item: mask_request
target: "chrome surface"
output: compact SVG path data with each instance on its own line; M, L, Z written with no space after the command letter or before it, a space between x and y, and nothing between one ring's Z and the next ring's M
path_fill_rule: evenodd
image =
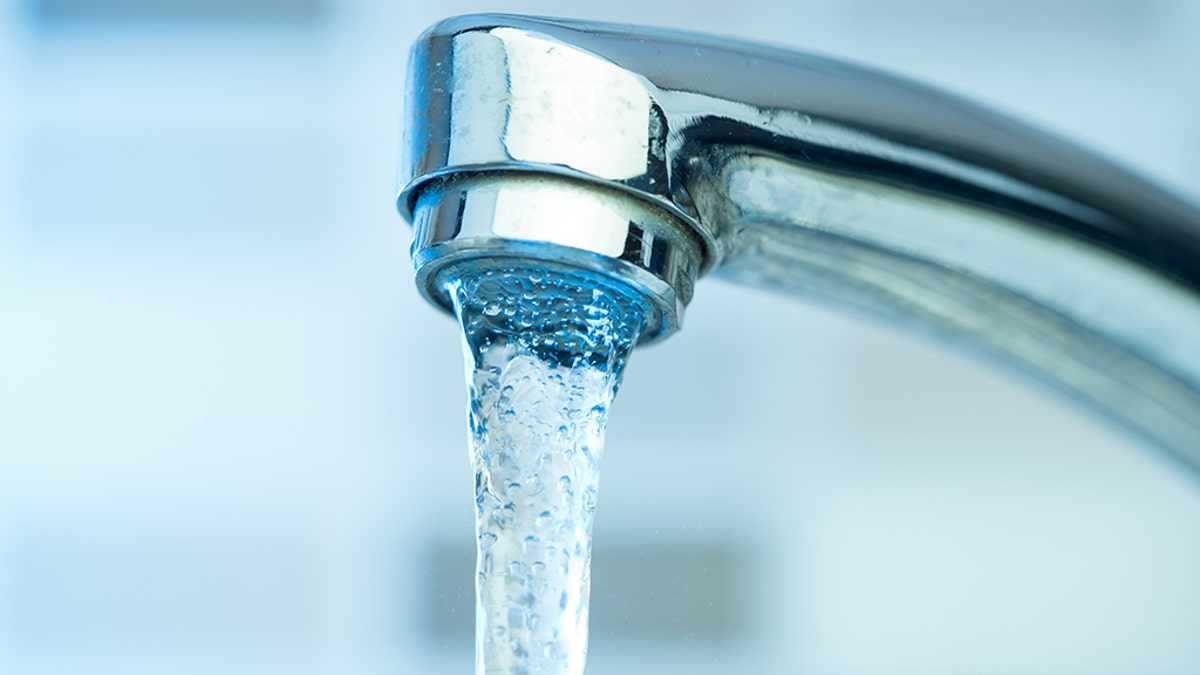
M542 176L532 173L481 172L457 177L423 189L417 199L413 253L418 287L426 298L447 311L452 311L441 275L448 267L479 258L514 257L570 264L602 274L634 288L649 304L643 343L659 339L678 330L685 305L690 301L700 261L699 247L690 229L664 210L620 192L575 182L559 176Z
M835 302L918 327L1027 372L1070 394L1200 473L1200 211L1090 152L945 93L872 70L809 55L705 36L626 26L496 15L453 18L431 28L413 48L399 208L419 224L413 255L424 292L439 305L438 290L429 283L444 258L475 255L559 256L642 287L661 309L658 339L676 329L695 277L708 271L742 283ZM647 263L645 232L660 243L660 265ZM513 207L493 207L512 191Z

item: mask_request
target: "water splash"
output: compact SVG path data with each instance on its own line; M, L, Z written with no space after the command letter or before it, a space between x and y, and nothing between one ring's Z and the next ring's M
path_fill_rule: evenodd
M618 389L626 359L643 326L644 308L631 297L595 277L539 264L536 268L520 266L464 268L448 283L463 330L469 398L470 439L476 479L477 539L476 675L582 674L587 651L591 532L608 409Z

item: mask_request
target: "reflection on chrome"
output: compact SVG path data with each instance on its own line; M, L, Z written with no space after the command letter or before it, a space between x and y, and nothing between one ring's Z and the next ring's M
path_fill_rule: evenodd
M419 287L433 303L449 308L437 272L452 262L483 256L544 260L579 266L620 280L643 293L655 309L641 342L661 339L678 330L696 278L709 272L738 282L833 302L921 328L1024 371L1074 396L1196 471L1200 471L1200 211L1090 152L945 93L871 70L801 53L693 34L573 21L487 15L449 19L428 30L413 49L399 207L417 226L413 252Z

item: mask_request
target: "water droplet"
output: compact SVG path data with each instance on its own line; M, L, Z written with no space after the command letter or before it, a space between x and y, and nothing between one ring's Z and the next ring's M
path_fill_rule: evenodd
M471 439L476 472L480 560L481 630L488 631L482 661L497 672L532 673L538 670L525 651L551 656L570 672L582 672L582 665L568 662L584 652L575 639L586 634L585 571L603 424L620 369L641 325L641 310L601 279L576 274L564 275L491 261L475 269L470 262L453 270L452 294L468 346Z

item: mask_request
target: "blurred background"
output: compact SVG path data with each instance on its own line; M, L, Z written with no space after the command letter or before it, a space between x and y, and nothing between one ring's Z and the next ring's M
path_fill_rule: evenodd
M472 667L472 493L457 328L416 296L407 251L410 232L392 207L406 50L424 26L452 13L506 11L664 25L767 41L876 65L958 91L1098 149L1197 201L1200 197L1200 4L1186 0L1007 0L1003 2L850 0L610 3L322 0L6 0L0 3L0 673L469 673ZM710 280L701 284L682 334L635 355L612 419L595 535L591 673L1028 674L1197 674L1200 662L1200 484L1098 419L1019 379L891 329Z

